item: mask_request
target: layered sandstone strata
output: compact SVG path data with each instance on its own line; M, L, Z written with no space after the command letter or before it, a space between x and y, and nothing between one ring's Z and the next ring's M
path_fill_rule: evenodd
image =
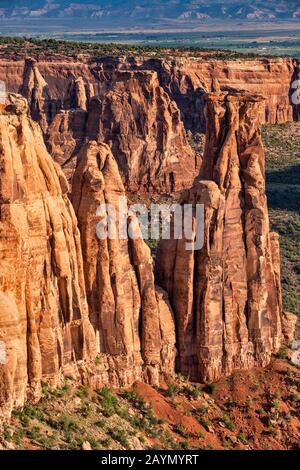
M200 180L185 195L182 202L192 204L195 210L197 204L204 204L204 241L201 250L194 249L201 230L196 224L191 240L161 241L157 255L157 282L168 291L175 313L179 353L178 367L181 372L195 379L214 380L225 374L231 373L233 369L268 365L272 353L277 352L282 340L282 310L280 284L278 240L270 234L265 186L264 152L259 129L259 113L262 97L243 94L212 94L207 97L207 127L206 146ZM192 245L187 248L187 241Z
M72 199L82 236L82 250L84 254L84 274L91 321L97 338L97 350L102 363L108 362L110 382L119 385L127 385L141 377L152 384L158 384L160 373L172 375L174 370L175 348L175 333L171 310L165 295L159 290L155 290L151 252L142 237L137 219L134 215L127 212L125 201L125 191L116 162L108 146L91 141L82 147L78 156L78 165L73 180L73 194ZM104 225L115 214L115 225ZM106 235L106 229L110 230L108 238Z
M31 117L40 124L42 131L45 133L52 118L51 105L51 94L47 83L40 72L36 60L32 59L25 60L25 65L23 77L23 82L20 88L20 92L26 99L28 101Z
M300 106L292 98L295 93L294 82L299 78L299 61L291 59L277 58L268 59L264 58L232 60L187 59L167 60L154 60L144 61L142 67L157 70L161 85L177 103L182 115L186 130L190 130L194 132L205 132L205 94L216 91L215 86L216 81L220 89L224 92L232 90L240 91L244 90L252 94L262 94L265 98L260 110L260 119L262 123L278 124L298 120Z
M66 79L67 88L61 94L59 99L55 98L55 90L49 86L41 73L36 62L32 60L27 60L24 72L24 81L21 88L22 94L29 100L32 117L41 125L50 154L59 163L71 183L76 164L78 151L82 144L91 140L107 143L111 148L119 166L126 189L130 191L165 192L170 193L191 185L198 172L200 160L188 143L178 107L159 84L156 72L146 71L116 71L108 77L104 77L100 88L94 87L93 82L84 81L82 77L71 76Z
M137 70L145 70L157 72L159 83L172 100L176 102L181 114L186 129L195 132L203 131L205 126L204 109L204 94L214 91L214 81L218 80L221 90L225 91L230 89L245 90L251 93L262 93L266 98L261 111L262 122L271 123L280 123L299 119L299 104L293 102L292 97L295 91L293 84L299 77L299 61L288 58L266 58L231 60L209 59L198 57L179 57L172 59L159 58L131 57L123 56L119 57L100 57L95 60L82 57L80 62L73 59L48 57L47 60L41 58L37 64L31 63L31 69L38 67L39 72L47 84L51 98L46 100L51 109L51 113L47 111L47 115L52 119L59 110L64 109L76 108L74 93L83 90L79 83L76 91L73 82L84 77L84 85L87 95L96 96L100 95L103 84L111 81L113 75L116 71ZM9 91L18 92L23 89L23 84L27 79L30 62L11 60L0 60L0 79L5 81Z
M186 131L201 132L205 131L204 100L205 94L216 90L216 85L222 92L234 89L263 94L266 99L262 104L260 111L261 122L280 123L299 119L299 110L293 85L299 77L299 61L291 59L263 59L219 60L183 57L170 60L166 59L122 56L118 57L101 57L94 61L85 57L80 63L70 59L28 60L24 62L0 60L0 79L5 81L8 91L21 92L29 101L32 117L41 124L50 153L62 166L70 182L76 165L76 157L79 147L87 140L97 138L109 144L120 167L127 189L134 190L168 191L173 188L178 189L189 187L191 175L199 163L186 141L182 121Z
M108 143L117 161L126 189L130 191L171 192L177 191L192 183L199 169L199 160L188 144L178 108L159 85L156 74L152 72L118 72L113 75L110 80L104 82L100 94L89 99L86 112L84 104L79 108L62 111L56 115L48 130L47 137L49 151L55 160L61 165L70 180L76 165L78 149L85 141L95 141ZM77 91L77 102L82 94Z
M0 121L1 141L0 238L0 416L9 414L13 406L22 406L27 399L38 400L41 394L41 382L45 381L55 388L66 373L95 387L106 385L117 387L130 386L135 380L143 380L157 386L161 378L174 374L175 334L173 318L166 294L155 286L150 250L142 239L137 219L131 215L126 222L135 235L132 240L114 239L99 240L96 235L97 209L100 202L107 202L117 207L118 198L125 194L117 165L107 145L91 143L82 148L75 178L74 205L78 214L81 237L73 207L68 197L68 184L61 170L47 152L39 126L28 118L27 100L17 95L9 95L7 104L1 106Z
M86 134L89 139L106 142L111 148L123 177L126 188L130 191L165 192L170 193L181 190L192 182L198 173L199 163L186 138L185 132L177 105L159 85L157 74L151 71L115 72L110 81L105 82L100 96L95 98L91 101L86 130Z
M53 386L57 385L64 370L75 367L76 362L93 356L94 342L93 331L89 322L83 275L83 267L79 233L73 208L67 197L68 187L65 177L46 150L39 127L27 117L27 101L20 96L10 95L6 104L1 106L0 121L1 179L0 194L0 339L5 356L0 365L0 410L7 415L14 406L22 406L27 398L39 399L41 391L41 380L47 381Z

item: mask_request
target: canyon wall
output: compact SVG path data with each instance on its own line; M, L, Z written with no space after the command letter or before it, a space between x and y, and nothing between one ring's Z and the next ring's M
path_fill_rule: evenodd
M131 385L135 380L143 380L157 386L161 377L174 372L175 336L172 313L165 293L160 289L155 289L150 250L139 235L129 246L127 240L116 240L110 244L96 238L96 207L102 201L115 202L116 197L125 193L116 162L107 146L90 143L81 150L75 181L74 206L78 215L79 227L73 207L68 197L68 184L61 170L47 152L39 125L29 118L26 99L16 95L9 95L7 103L0 107L0 149L1 153L0 212L0 336L1 352L0 375L0 415L8 416L14 406L22 406L27 399L38 400L41 395L41 382L46 381L55 388L66 372L96 387L107 384L118 387ZM132 223L138 233L139 228L133 218Z
M97 67L91 68L84 66L72 69L72 64L65 70L58 67L56 71L52 69L49 76L42 66L32 59L28 59L23 70L22 82L20 86L7 79L8 90L17 88L28 100L32 118L40 123L48 149L54 160L60 164L70 183L76 166L78 152L83 143L90 141L104 142L109 145L117 161L126 189L132 192L138 191L145 192L172 193L191 185L198 173L201 159L192 149L188 142L178 107L160 85L155 71L145 70L114 70L108 74L101 74ZM55 77L50 75L55 72Z
M125 191L116 162L108 146L92 141L82 147L78 156L78 165L74 175L72 200L78 219L84 257L84 275L91 322L96 333L96 345L101 364L107 363L108 377L105 382L109 384L127 385L142 377L147 382L158 385L161 373L170 375L174 369L175 351L175 334L171 311L166 298L161 291L156 292L151 255L150 250L143 240L139 227L138 220L126 210L121 211L120 204L124 203ZM112 216L114 211L115 225L106 227L108 218ZM132 234L131 238L127 237L128 229ZM110 237L106 237L106 230L110 231ZM96 237L97 228L100 231Z
M46 380L53 386L58 385L62 371L93 354L93 333L90 325L83 278L83 267L79 233L73 208L67 197L68 187L65 177L46 150L39 126L27 118L27 103L25 99L11 94L7 105L1 105L0 120L1 177L0 192L0 339L5 348L5 361L0 366L0 406L6 414L15 406L21 406L27 398L39 399L41 392L41 381Z
M75 62L67 58L59 60L51 56L48 61L43 58L37 63L39 72L47 84L50 94L48 116L55 114L56 110L76 107L72 94L74 90L73 81L82 78L86 87L92 88L92 93L96 96L100 95L104 83L111 82L113 73L117 71L136 70L145 70L157 72L159 84L169 96L171 100L176 102L181 113L186 130L194 132L203 132L205 127L204 104L204 94L214 91L214 82L217 81L222 91L227 91L231 89L245 90L251 93L260 93L267 97L260 112L262 122L271 123L281 123L299 119L299 106L292 103L291 97L295 91L292 87L293 82L299 78L299 61L287 58L266 58L231 60L219 60L182 57L171 59L132 57L120 56L122 57L101 57L88 60L82 56L82 62ZM4 80L7 84L9 91L22 92L28 71L28 64L18 61L0 59L0 80Z
M205 93L217 92L216 87L224 92L232 90L244 90L252 94L259 93L266 98L259 110L261 123L278 124L291 121L298 120L300 107L292 102L292 96L295 90L292 86L293 82L299 78L299 62L293 59L277 58L259 58L250 60L245 59L235 60L207 60L186 59L170 61L162 61L154 60L148 61L141 66L157 70L161 84L177 103L182 114L186 130L194 132L201 132L205 130L204 100Z
M267 365L273 353L279 350L282 339L282 321L283 317L280 284L278 277L279 264L278 237L270 234L265 186L265 169L264 152L259 129L259 112L263 98L245 93L229 94L210 94L207 99L207 124L206 147L198 182L183 197L182 204L193 204L195 217L197 204L205 206L203 224L199 226L195 218L193 233L188 239L176 240L173 233L172 240L162 240L158 248L156 270L158 282L168 293L175 313L178 344L178 370L196 380L214 381L224 374L229 374L236 368L247 368ZM195 245L202 232L204 241L202 248Z
M0 363L0 414L8 415L14 406L22 406L27 399L39 400L43 379L56 387L66 372L96 388L105 385L125 388L138 379L154 385L173 376L177 344L177 370L195 380L212 381L236 369L267 365L284 338L292 338L294 318L282 311L278 236L270 233L265 189L264 154L259 128L261 121L282 122L298 117L290 102L290 88L297 67L292 60L282 59L233 62L124 58L102 58L92 63L40 62L30 59L24 63L0 62L0 78L6 81L8 90L21 92L27 99L10 93L7 104L0 104L0 347L5 346L6 360ZM95 231L104 228L112 210L119 215L119 202L128 192L173 193L184 189L181 203L204 204L204 245L197 250L196 228L190 240L163 240L159 245L156 258L156 287L150 251L142 238L136 217L126 210L122 229L135 235L131 239L117 235L114 239L100 238ZM184 126L195 133L207 127L204 159L189 146ZM236 92L231 88L248 88L249 92ZM266 98L253 94L258 88ZM273 86L266 84L273 76ZM207 97L204 92L216 90Z
M156 72L140 71L119 71L114 73L109 81L103 82L99 95L87 98L82 80L82 90L76 90L74 101L83 104L75 109L63 110L56 115L46 134L49 150L54 159L61 165L67 176L71 179L76 165L78 148L86 141L104 142L109 145L117 161L126 189L132 192L165 192L169 193L180 190L192 182L199 172L199 161L188 143L177 106L159 85Z

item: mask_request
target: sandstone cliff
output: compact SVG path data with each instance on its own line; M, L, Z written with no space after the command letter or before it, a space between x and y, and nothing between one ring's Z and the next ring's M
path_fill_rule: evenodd
M256 365L263 366L268 364L272 354L279 349L282 339L282 310L279 274L278 247L275 236L270 234L266 196L265 192L264 153L259 128L259 113L262 97L244 94L211 94L207 100L207 127L206 146L200 180L183 198L183 203L204 205L204 242L201 250L194 250L197 231L196 221L192 240L180 240L162 241L158 249L156 270L158 282L169 294L175 312L179 354L177 369L195 379L214 380L236 368L248 368ZM191 249L186 248L187 241L191 243Z
M292 83L299 78L299 61L287 58L266 58L231 60L210 59L191 57L180 57L169 59L120 56L122 57L100 57L95 60L83 57L81 62L66 58L60 59L49 57L46 61L41 59L38 63L38 70L48 85L51 96L51 109L52 114L61 109L68 109L68 100L74 107L74 100L71 96L74 92L73 82L83 77L87 94L98 96L104 83L111 80L111 76L115 71L138 70L145 70L157 72L160 85L177 105L181 113L186 130L190 130L194 132L203 131L205 126L204 109L204 94L213 91L213 84L216 79L219 83L221 90L225 91L230 89L245 90L251 93L262 93L266 98L261 111L261 121L268 123L280 123L299 119L299 105L294 105L291 99L293 92ZM0 60L0 79L5 81L9 91L20 92L26 79L29 60L24 67L24 62L8 59ZM86 89L91 87L91 93Z
M150 68L157 71L161 85L177 103L182 115L186 130L190 130L194 132L205 131L205 117L204 113L205 103L205 94L216 91L215 86L216 81L221 91L244 90L252 94L259 93L266 98L260 110L260 119L262 123L278 124L299 119L299 105L293 103L291 98L295 91L292 87L293 82L299 77L299 64L298 60L278 58L270 59L259 58L251 60L247 59L233 60L178 59L172 61L156 60L144 61L141 67Z
M36 60L32 59L25 60L25 65L23 78L23 82L20 89L20 93L25 97L29 104L30 113L32 118L39 123L43 132L45 133L52 118L51 107L51 97L49 88L46 82L40 72Z
M113 73L111 80L105 82L100 96L91 101L89 114L87 122L86 134L89 138L105 142L110 145L124 179L126 188L130 191L164 192L169 193L181 190L192 182L199 172L199 163L187 141L179 110L176 104L160 86L155 72L139 71L124 72Z
M48 84L41 73L35 60L27 60L24 71L23 83L20 90L30 103L31 116L41 125L50 154L59 163L70 182L76 166L77 153L83 143L92 140L107 143L111 148L119 166L126 189L130 191L174 192L191 185L198 172L200 160L195 154L187 141L179 110L176 104L160 86L155 72L147 71L118 71L103 77L101 84L93 84L94 77L88 82L68 71L63 90L58 97L51 76Z
M65 59L44 61L28 60L24 62L0 60L0 79L5 81L9 91L22 93L29 101L32 117L41 124L50 153L63 167L65 173L70 182L76 165L76 154L86 139L104 141L110 146L119 165L127 190L167 191L190 187L192 175L197 173L199 161L187 143L182 123L186 131L201 132L205 130L204 95L219 88L222 92L234 89L263 94L266 99L259 110L261 122L280 123L299 119L299 106L291 101L295 91L291 86L299 76L299 64L297 60L276 58L272 59L210 60L187 57L167 59L122 56L118 57L101 57L96 60L85 58L80 63Z
M162 376L169 377L174 373L175 339L179 350L178 370L196 380L213 380L236 369L267 365L284 338L291 340L295 322L293 316L282 311L278 236L270 233L265 189L264 154L259 129L260 121L279 122L297 117L290 101L290 84L296 73L295 64L290 60L259 62L251 73L245 61L238 65L196 61L167 61L120 58L106 58L95 63L73 64L26 62L25 66L5 64L9 79L8 88L19 89L28 98L30 113L35 122L28 118L26 100L11 94L0 114L1 147L0 222L0 346L4 343L7 361L0 365L0 412L8 415L13 406L22 405L27 398L39 399L42 379L55 386L67 370L94 387L111 384L116 387L128 386L138 379L157 385ZM196 232L187 240L162 241L158 249L156 271L159 288L155 286L151 256L133 214L125 213L124 227L136 235L132 238L98 239L95 230L109 215L108 209L97 210L104 202L119 214L118 204L125 191L170 192L193 187L184 193L181 203L204 204L204 246L198 251L195 246ZM207 130L206 147L199 180L193 185L201 162L188 144L182 120L187 128L196 131L204 127L203 112L206 100ZM230 87L260 89L268 99L248 93L223 92ZM261 86L273 71L276 84L268 89ZM67 196L69 189L64 174L72 181L72 206ZM204 91L217 90L205 100ZM20 76L15 76L13 67L19 67ZM44 139L51 152L51 158L45 147ZM176 339L172 309L175 313ZM193 248L186 250L187 241Z
M192 183L199 170L199 161L188 144L178 108L159 85L156 74L152 72L119 72L114 74L109 81L103 82L100 94L89 99L86 112L84 105L79 108L58 113L50 126L46 137L49 150L54 159L61 165L68 178L72 177L76 164L78 148L83 142L92 140L108 143L117 161L127 191L168 192L177 191ZM77 101L80 95L77 91Z
M97 208L102 201L117 207L118 198L125 194L118 167L107 145L91 142L83 147L79 155L79 164L75 176L74 205L78 215L80 234L75 213L67 195L68 185L64 175L47 152L39 126L29 118L26 100L17 95L9 95L7 103L1 107L0 119L1 151L0 222L0 332L1 352L0 375L0 415L8 416L14 406L22 406L27 399L38 400L41 394L41 382L46 381L52 386L57 386L66 372L95 387L106 385L118 387L131 385L135 380L143 380L158 386L160 378L174 374L175 338L173 317L165 292L155 288L151 252L141 237L139 226L133 214L126 222L136 235L133 240L100 240L96 238Z
M82 236L82 250L84 254L84 270L87 296L90 312L90 318L97 337L97 349L101 363L107 364L107 377L102 376L101 381L118 386L128 385L141 378L152 384L158 384L160 373L172 375L174 370L175 348L175 334L172 316L166 297L160 290L156 292L155 288L151 254L141 235L137 219L132 215L120 212L119 205L125 195L124 187L119 173L117 164L108 146L91 141L81 148L78 158L79 163L73 178L73 204L78 217L79 226ZM111 229L114 239L96 237L96 229L100 223L106 223L108 217L112 216L111 210L115 212L116 225ZM127 238L128 229L134 234L133 238ZM101 230L106 231L105 224Z
M0 194L0 339L5 349L6 360L0 366L0 409L7 415L13 406L21 406L27 398L39 399L41 391L41 380L47 380L53 387L59 382L61 373L92 354L94 346L93 332L89 322L84 285L80 238L75 215L67 196L68 186L64 176L47 152L38 125L27 118L27 102L21 97L10 95L7 105L1 105L0 122L1 177Z

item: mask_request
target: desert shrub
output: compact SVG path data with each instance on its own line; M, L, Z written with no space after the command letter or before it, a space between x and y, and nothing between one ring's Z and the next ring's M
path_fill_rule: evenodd
M278 353L277 352L277 356L279 359L286 360L288 357L288 353L286 348L285 347L281 347Z
M229 416L228 415L224 415L222 419L223 422L227 429L232 430L230 431L234 431L235 430L235 426L233 422Z
M204 417L200 417L198 420L199 424L201 424L207 432L208 430L209 432L210 426L210 422L206 419Z
M101 402L101 406L104 416L109 417L114 416L112 415L117 414L118 410L118 398L106 387L105 387L100 390Z
M168 385L167 396L172 398L178 395L180 389L176 384L172 383Z
M117 428L110 428L108 431L109 435L116 441L120 443L121 445L127 449L131 448L130 447L129 442L127 436L127 434L125 430L119 427L115 427Z
M182 424L178 424L174 429L176 433L177 433L186 439L189 435L186 429Z
M215 393L216 393L217 389L217 384L213 383L211 383L206 385L205 390L206 392L212 395Z
M247 444L248 440L246 435L244 433L240 432L237 437L239 441L243 443L243 444Z
M84 399L88 398L89 393L89 389L87 385L83 385L77 390L76 394L79 398Z
M187 385L184 389L184 394L189 398L196 399L200 397L202 393L202 391L199 387L193 386L195 387L188 387Z
M136 392L132 390L128 391L123 392L122 397L127 400L138 410L146 412L148 409L149 408L142 397Z

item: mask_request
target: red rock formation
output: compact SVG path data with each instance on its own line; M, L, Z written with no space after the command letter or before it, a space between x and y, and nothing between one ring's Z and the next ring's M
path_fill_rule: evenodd
M0 410L8 415L13 406L21 406L27 398L39 399L41 391L41 381L45 380L54 386L59 382L61 374L79 361L92 356L94 345L93 333L89 320L84 285L80 237L74 212L67 196L68 186L64 176L47 152L38 125L27 118L27 102L21 97L10 94L7 105L1 105L0 120L1 179L0 194L0 339L6 349L6 362L0 365Z
M84 87L80 80L81 92L77 94L77 101L82 102L81 109L74 109L58 113L48 130L47 137L48 147L52 156L62 167L69 180L75 169L78 149L84 141L94 140L109 144L118 163L127 190L132 191L173 192L191 185L199 169L199 161L192 150L187 141L177 106L160 87L155 73L149 72L118 72L113 75L110 81L104 82L100 95L91 99L88 108L88 114L84 112L86 101L83 91Z
M71 184L73 175L77 161L77 155L83 143L86 139L86 129L87 112L81 109L72 109L70 110L62 110L56 115L48 129L46 137L46 141L49 152L56 163L57 162L61 167L65 175L70 183Z
M134 240L99 240L96 236L96 224L100 221L95 212L102 201L117 207L118 198L125 195L124 189L117 165L108 147L92 142L82 148L79 157L79 163L74 179L74 202L82 235L81 240L73 208L67 196L68 186L64 175L48 154L38 125L28 118L26 100L17 95L9 95L8 102L2 106L0 116L1 143L0 233L0 343L5 346L6 361L0 363L0 415L8 415L14 406L22 406L28 398L36 400L40 397L42 380L56 387L66 371L96 387L107 385L118 387L131 385L137 379L158 385L161 377L174 374L175 334L172 314L165 293L155 289L151 254L141 235L137 219L131 215L126 222L135 235Z
M214 91L216 83L222 91L233 89L263 94L266 98L260 111L261 122L280 123L299 119L299 107L292 102L293 89L292 84L299 76L299 63L291 59L245 59L231 61L194 58L158 59L121 57L117 58L103 57L94 62L87 59L80 63L66 59L54 60L51 56L47 62L29 60L25 63L0 60L0 78L6 82L8 91L21 92L29 99L33 117L41 123L44 132L55 118L54 127L47 132L48 150L60 161L64 160L64 170L69 178L75 167L75 156L83 141L82 136L90 137L85 129L84 113L93 96L101 98L91 105L89 122L95 119L99 120L100 106L104 109L103 120L88 125L95 139L101 137L111 146L129 189L172 187L173 174L178 166L176 186L181 187L182 182L178 177L191 151L186 144L181 122L182 118L186 129L195 132L203 131L205 126L204 111L204 93ZM144 164L149 161L157 173L154 186L147 178L152 177L147 166L141 174L136 174L137 160ZM123 122L121 131L125 132L124 137L118 135L120 104L123 112L128 111L128 126ZM160 115L158 128L152 126L154 114ZM59 112L72 110L72 114L66 118L64 114L55 117ZM144 126L141 133L137 113L141 113L140 121ZM164 128L169 140L159 136ZM190 173L181 178L188 183ZM180 164L177 160L178 154L183 156ZM70 135L73 143L67 146ZM159 86L166 92L170 99L163 93ZM171 174L171 185L167 182ZM158 82L154 77L157 72ZM123 93L123 101L119 94Z
M156 293L150 251L141 236L137 220L125 214L125 236L123 240L119 235L119 201L125 197L125 190L115 161L107 145L90 142L81 149L78 158L79 163L73 178L73 203L82 236L82 250L84 254L84 270L88 303L90 308L90 316L97 338L97 349L103 364L108 363L106 383L125 386L143 377L148 382L158 385L160 372L171 374L174 368L175 345L175 336L171 313L161 290ZM116 238L99 239L96 235L97 224L110 214L105 204L109 204L116 214ZM127 224L135 234L134 239L127 239ZM97 215L100 206L104 212Z
M51 113L50 109L51 105L51 100L50 91L46 81L44 79L39 70L38 65L35 59L28 59L25 63L23 82L21 86L20 93L28 100L30 112L32 118L39 123L44 133L46 132L49 123L51 119Z
M206 59L179 59L171 61L159 60L144 61L142 67L149 67L153 70L157 70L161 86L168 91L172 99L176 101L181 112L186 130L201 131L205 130L204 103L204 94L215 91L214 86L217 79L218 85L223 92L231 90L245 90L251 94L260 93L266 98L260 111L262 123L278 124L299 119L299 105L293 104L291 96L295 91L292 87L293 81L299 77L299 61L291 59L280 58L268 59L263 58L232 60L207 60Z
M201 180L184 196L183 203L205 204L204 244L201 250L186 250L186 240L162 241L157 254L157 269L158 283L168 291L176 316L179 356L178 366L179 370L195 379L214 380L236 368L246 368L256 365L264 366L269 363L272 353L278 351L282 338L282 310L278 266L278 254L271 239L265 190L264 153L259 127L259 112L262 98L245 93L233 95L221 94L208 95L207 104L207 128L206 148L201 173ZM195 244L195 234L190 243Z
M159 85L156 73L144 72L118 72L113 75L111 81L104 84L102 94L92 101L88 118L86 134L89 138L108 143L117 161L126 186L129 191L172 192L180 190L193 181L198 172L198 163L192 150L187 141L178 108Z

